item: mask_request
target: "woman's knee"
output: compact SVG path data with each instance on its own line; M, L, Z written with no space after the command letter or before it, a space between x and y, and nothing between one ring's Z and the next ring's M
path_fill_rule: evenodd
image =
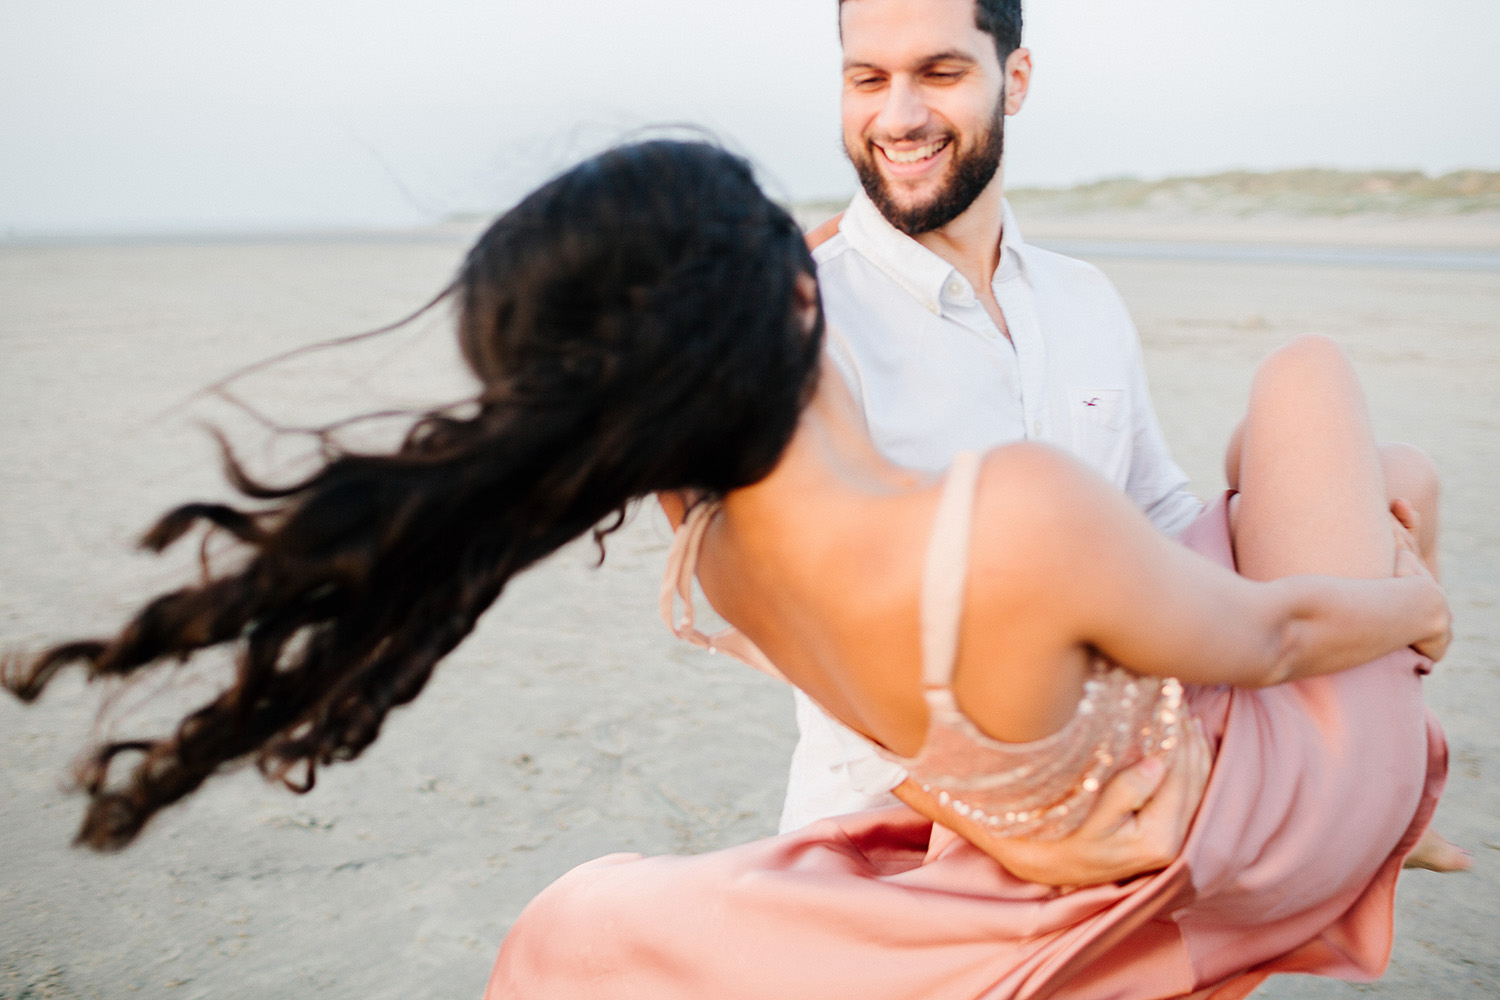
M1311 334L1296 337L1269 355L1257 369L1252 386L1246 424L1260 434L1273 427L1305 447L1310 439L1343 449L1364 441L1369 445L1361 450L1361 460L1369 466L1369 475L1376 475L1374 448L1363 391L1350 360L1338 343L1327 336Z
M1258 387L1283 383L1292 383L1297 386L1320 381L1354 379L1352 363L1338 342L1327 336L1318 334L1303 334L1292 339L1271 353L1257 369L1256 382Z

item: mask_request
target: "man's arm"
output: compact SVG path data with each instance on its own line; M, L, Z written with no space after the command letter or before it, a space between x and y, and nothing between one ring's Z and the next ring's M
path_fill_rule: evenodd
M1203 502L1188 490L1188 478L1172 458L1158 421L1152 402L1138 333L1127 315L1125 319L1132 345L1131 397L1134 402L1131 413L1131 462L1126 491L1133 502L1161 532L1176 538L1203 510Z

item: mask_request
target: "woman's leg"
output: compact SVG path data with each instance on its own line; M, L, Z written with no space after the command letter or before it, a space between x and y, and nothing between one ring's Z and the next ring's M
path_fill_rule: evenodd
M1438 549L1440 481L1431 459L1420 449L1404 443L1384 443L1377 446L1386 485L1387 500L1394 510L1398 504L1405 504L1414 517L1415 525L1411 533L1419 554L1435 578L1441 580ZM1234 431L1226 453L1225 468L1229 488L1238 490L1243 424Z
M1235 551L1239 572L1253 579L1269 579L1302 572L1373 578L1394 572L1395 542L1380 451L1374 441L1361 387L1343 351L1328 338L1309 336L1292 341L1263 361L1253 382L1247 415L1238 435L1237 455L1232 455L1231 479L1240 491L1234 514Z
M1415 515L1413 537L1421 557L1437 575L1438 479L1432 463L1419 449L1403 445L1375 445L1363 394L1351 365L1337 344L1323 337L1302 337L1273 353L1256 373L1246 419L1236 433L1226 461L1230 483L1241 491L1234 514L1234 543L1238 569L1246 576L1263 580L1296 573L1319 573L1364 577L1388 576L1394 569L1397 523L1390 511L1391 502L1401 498ZM1406 865L1441 871L1464 870L1472 863L1467 853L1429 829L1409 856Z
M1393 503L1400 500L1409 506L1414 522L1411 533L1418 552L1435 578L1441 579L1438 552L1440 483L1435 467L1424 451L1406 444L1381 445L1380 452L1389 497ZM1405 861L1405 867L1444 872L1468 870L1472 865L1472 854L1451 842L1429 827Z

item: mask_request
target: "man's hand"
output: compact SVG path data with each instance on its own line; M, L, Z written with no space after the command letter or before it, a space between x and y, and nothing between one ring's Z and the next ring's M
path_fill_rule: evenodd
M1018 877L1041 884L1070 887L1117 881L1166 867L1180 852L1206 786L1212 762L1205 738L1195 722L1184 731L1185 747L1164 774L1161 757L1150 757L1116 774L1102 789L1098 801L1083 824L1071 834L1058 840L1035 840L1023 837L998 838L984 829L942 812L909 780L895 790L898 798L978 845Z
M1021 837L1004 840L1002 864L1025 879L1063 886L1078 886L1121 880L1166 867L1180 852L1205 790L1212 762L1206 739L1195 722L1183 733L1187 745L1163 775L1161 756L1147 758L1114 776L1103 789L1087 820L1072 834L1056 841L1033 841Z

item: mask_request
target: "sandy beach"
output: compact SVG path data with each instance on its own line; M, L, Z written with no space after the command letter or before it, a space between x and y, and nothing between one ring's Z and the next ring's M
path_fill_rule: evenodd
M774 832L794 730L789 691L745 668L676 643L657 620L654 601L669 535L657 511L646 507L613 539L601 570L589 544L576 544L516 582L414 705L393 714L380 740L357 762L324 770L313 793L296 797L245 771L224 778L158 819L126 854L100 857L69 847L81 801L64 790L70 760L95 726L98 695L70 676L31 709L0 698L0 1000L55 998L477 998L504 931L533 894L574 864L612 851L701 852ZM0 247L0 649L108 630L146 593L184 578L197 558L190 544L159 559L135 553L132 540L170 503L226 495L202 420L227 425L254 468L286 476L298 467L296 440L268 447L261 426L222 401L191 399L195 391L239 367L307 342L373 327L411 312L447 282L473 230L456 225L417 232L308 239ZM1446 474L1444 562L1458 638L1426 689L1450 739L1451 771L1438 826L1476 855L1470 874L1402 876L1395 952L1386 978L1370 987L1288 976L1270 981L1256 997L1494 998L1500 989L1500 530L1493 517L1500 490L1500 267L1460 269L1131 255L1106 247L1093 258L1118 285L1142 333L1155 402L1170 444L1201 496L1222 488L1219 456L1260 355L1295 333L1327 332L1344 342L1366 380L1379 433L1425 447ZM349 348L300 357L237 383L234 390L279 424L308 425L365 410L442 402L464 393L442 308L399 332ZM1448 232L1381 223L1379 245L1496 250L1500 227L1460 221ZM119 698L119 731L148 730L170 707L206 694L172 676ZM1127 219L1086 224L1020 217L1032 241L1141 239ZM1336 246L1358 241L1358 222L1300 222L1298 235L1258 240ZM1166 219L1159 239L1234 242L1233 219L1213 230Z

